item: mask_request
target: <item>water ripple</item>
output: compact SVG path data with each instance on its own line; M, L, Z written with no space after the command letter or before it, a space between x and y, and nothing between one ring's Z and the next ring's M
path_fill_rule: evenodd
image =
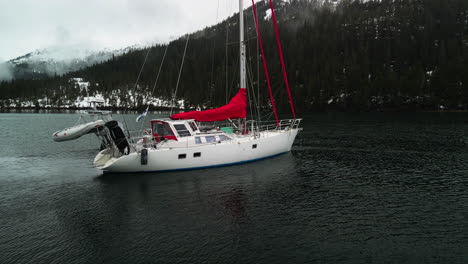
M97 151L95 138L83 138L73 142L53 143L50 137L52 132L73 123L78 115L4 114L0 116L3 149L0 155L0 263L7 263L213 263L464 263L468 261L466 246L468 242L468 156L466 115L456 114L421 113L412 115L388 114L319 114L306 116L304 129L290 153L273 158L245 165L195 171L130 175L104 175L91 167L92 158ZM26 123L37 129L18 133L8 127L20 127Z

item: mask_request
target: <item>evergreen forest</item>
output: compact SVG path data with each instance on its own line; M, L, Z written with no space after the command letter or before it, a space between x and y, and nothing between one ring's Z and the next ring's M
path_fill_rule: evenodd
M466 110L468 105L468 0L344 0L338 1L292 0L287 2L275 1L278 24L288 77L297 112L337 110L346 111L403 111ZM238 18L234 15L218 24L182 37L171 42L142 49L131 50L119 56L115 56L104 62L61 75L45 76L27 79L14 79L0 83L0 106L8 107L9 100L35 100L47 97L58 107L68 98L74 98L88 94L118 95L125 106L140 109L146 107L143 99L151 93L166 47L167 52L153 96L170 99L174 93L187 37L188 45L176 97L185 99L186 108L202 107L207 108L221 106L237 92L239 67L238 42ZM261 32L276 103L282 112L288 113L288 100L283 81L272 22L268 12L268 1L257 2ZM267 89L258 49L252 9L245 10L249 97L260 95L260 105L269 108ZM70 78L81 78L90 83L88 91L78 90ZM137 85L135 85L147 53L148 57ZM133 97L133 102L129 98L129 90Z

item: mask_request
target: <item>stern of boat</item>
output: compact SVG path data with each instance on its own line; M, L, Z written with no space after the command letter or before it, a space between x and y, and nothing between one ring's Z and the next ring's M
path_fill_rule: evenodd
M111 149L104 149L98 153L94 159L93 164L95 168L102 169L112 158L112 153Z

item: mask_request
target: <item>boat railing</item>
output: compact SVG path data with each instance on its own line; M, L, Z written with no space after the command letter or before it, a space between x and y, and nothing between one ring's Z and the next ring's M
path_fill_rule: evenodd
M261 132L275 131L279 131L299 128L302 119L285 119L279 121L279 125L274 121L263 121L249 120L245 122L247 131L253 132L255 134ZM128 131L127 138L132 148L136 151L140 149L151 145L158 144L157 142L153 140L151 129L147 128L149 129ZM200 132L196 134L201 136L212 135L216 135L220 133L224 133L221 129L217 130L213 129L213 130L204 132ZM238 133L242 134L241 130L234 133L234 134Z
M128 136L127 138L129 142L135 144L142 140L144 138L152 138L152 136L151 129L147 128L149 129L137 130L132 130L128 131Z
M295 129L299 128L300 123L303 119L284 119L279 121L277 124L275 121L261 121L251 120L247 121L247 129L250 129L254 131L267 131L280 130Z

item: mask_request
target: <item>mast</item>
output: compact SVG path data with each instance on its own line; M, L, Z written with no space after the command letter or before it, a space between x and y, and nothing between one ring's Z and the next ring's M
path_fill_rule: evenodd
M240 40L239 38L240 50L240 90L246 89L246 59L244 39L244 27L243 6L243 0L239 0L239 24ZM243 135L247 133L247 127L246 118L243 118L242 127L243 127L242 131ZM241 127L241 123L239 124L240 126L238 127Z
M246 56L245 52L244 35L244 27L243 6L243 0L239 0L239 25L240 39L239 44L240 42L240 88L247 88L246 85Z

